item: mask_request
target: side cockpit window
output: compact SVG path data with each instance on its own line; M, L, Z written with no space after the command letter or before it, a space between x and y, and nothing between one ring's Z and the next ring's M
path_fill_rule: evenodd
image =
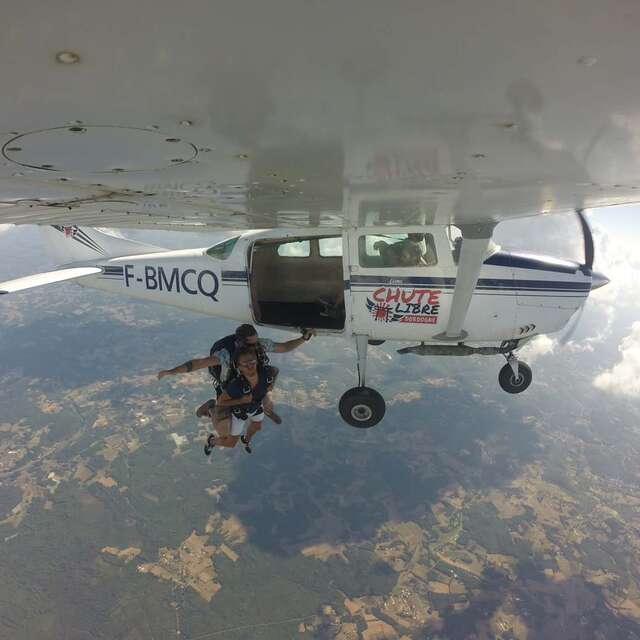
M235 236L215 245L206 251L207 255L213 258L220 260L225 260L229 257L233 250L240 236Z
M458 266L463 241L463 237L460 228L454 225L449 225L447 228L447 238L449 243L454 264ZM495 253L497 253L502 248L492 240L489 243L487 250L484 257L485 260Z
M453 225L449 225L447 228L447 238L449 242L450 247L454 264L457 265L459 260L459 258L462 242L462 234L460 230L457 226Z
M386 268L403 267L429 267L434 266L438 263L435 243L432 233L410 233L403 234L365 235L359 237L359 261L361 267L375 268L380 267Z

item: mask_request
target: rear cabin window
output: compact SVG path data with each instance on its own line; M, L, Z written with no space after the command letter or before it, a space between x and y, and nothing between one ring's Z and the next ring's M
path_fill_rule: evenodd
M282 257L291 257L293 258L310 257L310 242L307 240L303 240L299 241L289 242L278 245L277 254Z
M229 256L233 250L240 236L235 236L215 245L206 251L207 255L213 258L221 260L226 260Z
M318 239L319 247L319 255L322 257L342 257L343 253L343 240L341 236L336 237L324 238Z
M370 268L382 267L386 268L429 267L437 264L437 257L434 239L431 233L410 233L403 234L365 235L359 237L358 245L359 251L359 262L361 267Z

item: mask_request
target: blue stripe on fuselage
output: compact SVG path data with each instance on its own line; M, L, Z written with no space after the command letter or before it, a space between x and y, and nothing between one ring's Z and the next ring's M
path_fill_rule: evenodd
M507 278L479 278L475 289L482 290L507 290L581 292L588 292L590 288L590 282L576 282L552 280L530 280ZM389 287L398 286L419 286L436 287L444 289L454 289L456 278L429 277L409 277L367 276L353 275L351 279L351 286L362 287L385 286Z
M223 282L227 281L230 282L247 282L248 278L246 270L242 271L226 270L221 271L221 277Z

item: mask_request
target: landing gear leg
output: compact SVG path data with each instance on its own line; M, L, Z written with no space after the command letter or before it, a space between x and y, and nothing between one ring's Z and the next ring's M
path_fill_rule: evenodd
M366 378L367 353L368 347L368 340L367 336L359 335L355 335L356 343L357 361L358 385L361 387L365 386Z
M383 418L386 408L384 400L377 391L365 386L366 376L366 361L368 342L368 336L356 335L358 386L350 389L344 393L339 402L339 410L342 417L349 425L358 428L369 428L375 425Z
M502 368L499 373L498 380L502 389L507 392L513 394L521 393L527 389L531 383L532 379L532 372L530 367L526 364L518 360L512 351L506 357L507 363Z

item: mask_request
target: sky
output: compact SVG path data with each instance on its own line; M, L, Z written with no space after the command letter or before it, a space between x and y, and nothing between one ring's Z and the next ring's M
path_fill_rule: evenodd
M547 367L553 359L578 354L593 354L590 364L593 369L593 386L611 395L636 400L640 399L640 255L636 248L640 242L640 209L637 205L591 210L588 214L596 244L594 269L606 275L611 281L608 285L592 293L575 327L572 321L565 332L549 336L541 336L519 351L520 357L529 363L542 360ZM505 249L533 252L557 257L581 260L583 255L582 236L575 216L562 214L502 222L496 229L493 239ZM0 262L0 281L30 273L33 269L46 270L54 266L44 253L35 228L0 225L0 241L19 241L24 244L24 264ZM209 246L229 233L182 233L133 231L124 235L170 248Z

